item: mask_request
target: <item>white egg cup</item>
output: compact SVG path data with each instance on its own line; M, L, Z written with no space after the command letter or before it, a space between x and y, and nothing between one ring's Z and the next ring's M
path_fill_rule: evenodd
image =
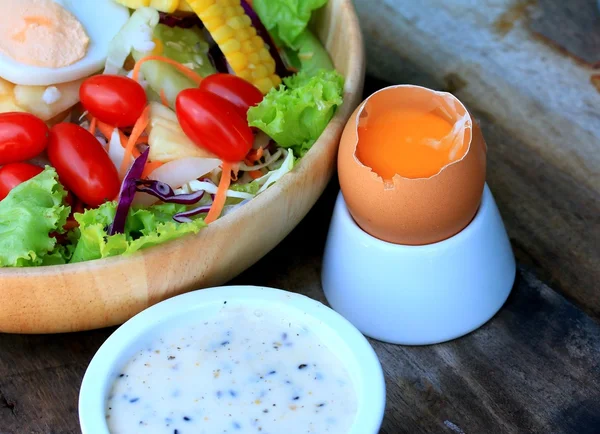
M495 315L507 299L515 279L516 265L510 242L491 192L486 184L479 210L469 225L455 236L437 243L420 246L397 245L380 240L363 231L355 222L347 209L343 196L340 191L334 210L325 250L322 274L322 286L330 306L347 319L365 335L385 342L407 345L426 345L448 341L464 335L480 327Z

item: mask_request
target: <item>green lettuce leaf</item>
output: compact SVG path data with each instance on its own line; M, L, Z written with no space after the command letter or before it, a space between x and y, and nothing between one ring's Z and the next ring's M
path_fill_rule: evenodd
M254 0L252 4L261 21L265 27L277 42L282 42L287 46L297 50L294 42L306 28L311 17L313 11L325 5L328 0Z
M190 233L196 233L206 225L203 219L196 219L188 223L177 223L171 218L174 214L186 210L185 205L171 204L161 204L152 206L148 208L133 208L126 219L125 233L108 236L106 229L113 221L116 211L116 202L108 202L95 209L87 210L83 213L76 213L75 218L79 223L79 227L76 231L74 251L70 262L79 262L119 255L128 255L143 249L175 239Z
M63 227L70 212L70 207L64 204L66 193L59 181L56 171L48 165L43 172L14 188L0 203L0 267L18 267L59 264L64 263L67 255L67 250L61 246L57 246L57 240L49 234L56 232L60 233L64 232Z
M296 156L301 157L306 153L319 137L333 116L337 108L343 101L344 78L334 70L321 70L315 75L311 76L307 73L302 71L295 75L284 79L285 86L281 86L277 89L272 89L258 105L249 109L248 114L249 125L260 129L273 139L281 147L293 149Z
M313 11L325 5L328 0L254 0L253 6L261 21L277 44L285 48L285 57L292 66L311 75L315 74L320 69L335 69L328 53L319 40L307 27Z

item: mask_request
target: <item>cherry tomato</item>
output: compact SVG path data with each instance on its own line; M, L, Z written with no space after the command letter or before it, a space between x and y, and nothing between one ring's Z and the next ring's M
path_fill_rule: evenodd
M41 119L29 113L11 112L0 114L0 165L24 161L33 158L42 152L46 147L48 139L48 127Z
M234 104L244 119L246 119L248 109L262 101L263 96L259 89L247 81L235 75L222 73L217 73L208 76L202 80L199 86L200 89L213 93L225 99Z
M224 161L233 162L242 161L252 146L254 137L245 117L241 116L234 105L221 97L197 88L180 91L176 99L176 113L180 124L184 132L195 144L212 152Z
M4 166L0 167L0 200L4 199L13 188L37 175L43 171L41 167L26 163L12 163Z
M113 200L120 191L120 183L117 171L105 150L95 137L87 130L75 124L67 123L60 123L50 129L48 148L48 158L56 170L62 183L85 203L93 207L97 206L108 200Z
M126 127L133 126L142 113L147 103L147 98L143 87L136 81L125 76L109 75L95 75L85 80L80 87L80 99L83 106L91 115L103 122L116 127Z

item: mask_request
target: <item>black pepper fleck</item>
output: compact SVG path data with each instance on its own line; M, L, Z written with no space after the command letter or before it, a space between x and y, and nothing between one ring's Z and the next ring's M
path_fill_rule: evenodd
M297 368L301 370L306 368L307 366L307 364L301 364L298 366L299 367Z
M168 356L168 360L173 360L177 357L174 356Z
M183 420L187 422L191 421L191 418L187 416L185 416L184 415Z

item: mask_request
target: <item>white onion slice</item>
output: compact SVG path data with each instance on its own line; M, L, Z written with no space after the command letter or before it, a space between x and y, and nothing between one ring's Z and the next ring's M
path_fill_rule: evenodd
M114 129L112 134L110 138L108 152L110 158L113 163L118 171L119 171L122 163L125 156L125 150L122 146L120 140L119 129ZM124 177L119 174L120 181L122 181Z
M172 161L166 163L153 171L147 178L166 183L174 189L176 189L189 182L199 178L218 167L221 163L220 159L210 158L191 157ZM141 206L149 206L158 201L159 199L146 193L137 192L132 205Z

